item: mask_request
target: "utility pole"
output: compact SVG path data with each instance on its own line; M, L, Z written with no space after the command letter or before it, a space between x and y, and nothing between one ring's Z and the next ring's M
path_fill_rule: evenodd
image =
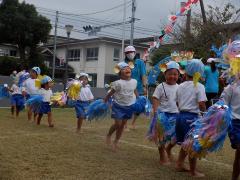
M131 32L130 41L130 45L133 45L134 33L134 27L135 19L136 5L136 0L132 0L132 11L131 26Z
M124 10L123 19L122 34L122 51L121 58L123 61L124 56L124 52L125 40L125 30L126 16L126 0L124 0Z
M191 33L191 9L189 9L186 16L187 16L186 25L186 36L188 43L189 41L189 40Z
M56 45L57 37L57 33L58 19L59 13L60 12L56 11L56 16L55 25L54 40L54 47L53 56L52 71L52 79L56 78L55 77L55 68L56 54Z
M205 10L203 0L200 0L200 4L203 21L203 24L206 24L207 22L207 20Z

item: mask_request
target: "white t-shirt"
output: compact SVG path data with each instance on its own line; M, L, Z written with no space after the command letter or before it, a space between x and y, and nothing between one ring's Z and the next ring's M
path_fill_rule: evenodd
M115 90L115 92L113 96L114 101L118 104L124 106L129 106L135 103L136 99L136 96L134 92L137 87L137 81L135 79L125 80L124 80L121 79L116 81L111 84L111 88Z
M197 83L197 85L195 88L193 81L188 81L184 82L178 86L177 95L177 100L179 108L179 111L183 111L195 113L199 113L200 111L199 106L199 102L207 101L206 93L205 92L205 88L201 83Z
M23 85L24 91L25 91L29 94L31 95L36 94L37 94L38 89L35 84L36 79L29 78L25 81L24 81Z
M221 96L221 100L222 98L226 104L227 105L231 107L231 112L233 120L234 119L239 119L240 121L240 83L236 83L232 85L228 85L224 90Z
M153 96L159 100L160 104L158 108L159 108L161 112L176 113L178 113L178 108L176 102L176 95L178 87L178 84L172 85L168 85L168 84L164 82L164 83L159 84L156 88L153 94ZM165 89L165 93L164 91Z
M15 84L13 84L10 89L14 92L10 93L13 95L18 94L22 94L22 89Z
M45 90L47 89L41 88L42 89L38 90L37 94L44 96L43 97L43 102L50 102L50 99L53 94L51 89Z
M79 96L77 100L84 101L89 101L94 99L94 97L92 93L89 85L85 85L87 86L82 86L80 91Z

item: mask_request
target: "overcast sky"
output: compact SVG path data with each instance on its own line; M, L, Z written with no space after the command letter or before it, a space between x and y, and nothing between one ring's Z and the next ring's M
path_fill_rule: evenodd
M160 26L167 23L169 15L179 10L180 2L185 0L137 0L136 18L139 18L140 20L136 22L136 26L144 28L147 28L159 31L161 30ZM50 9L79 14L83 14L90 13L103 10L108 9L121 4L125 1L123 0L25 0L25 2L33 4L37 7L47 8ZM123 15L123 7L110 11L93 15L88 16L93 17L105 20L116 22L121 22ZM240 9L240 0L204 0L205 8L209 3L213 6L219 5L218 6L222 7L224 3L230 2ZM81 29L82 26L88 24L87 22L75 23L77 22L72 22L75 27L77 29ZM193 12L199 12L199 4L193 7ZM131 13L131 9L130 5L127 9L127 17L130 17ZM60 19L60 24L72 23L66 20ZM81 38L82 34L77 33L73 33L72 36ZM52 23L54 24L54 16L45 14L48 18L52 19ZM110 33L112 29L106 29L105 31ZM38 10L44 13L50 13L43 10ZM149 32L144 35L147 36L152 33ZM61 30L59 30L59 34L63 35ZM115 34L121 34L120 32ZM140 36L137 33L136 36ZM127 37L129 34L127 32Z

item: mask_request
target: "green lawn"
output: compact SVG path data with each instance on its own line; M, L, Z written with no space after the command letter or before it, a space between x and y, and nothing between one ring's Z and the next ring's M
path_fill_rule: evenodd
M76 124L75 113L73 109L53 109L54 122L55 128L48 128L46 117L42 120L42 124L38 126L27 121L26 112L21 113L19 119L13 119L10 115L10 110L6 109L0 109L0 179L92 179L126 179L130 180L134 179L167 180L180 179L178 180L191 179L187 173L178 173L174 171L174 165L163 167L158 164L158 151L154 144L148 142L145 138L149 121L144 119L144 117L140 118L137 123L137 129L129 132L124 132L119 151L115 153L110 150L105 144L105 136L108 129L112 122L110 119L94 122L84 122L83 127L84 134L75 134L75 128ZM200 170L206 174L206 179L210 179L229 180L231 176L233 157L234 159L234 152L230 147L228 139L223 150L215 154L211 154L205 159L200 161L198 165ZM175 156L179 150L177 146L174 150Z

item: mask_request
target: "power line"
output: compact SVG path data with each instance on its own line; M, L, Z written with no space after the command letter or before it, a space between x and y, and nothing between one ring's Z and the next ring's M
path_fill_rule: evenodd
M63 17L66 16L72 16L71 18L72 20L72 17L81 17L81 22L82 21L83 21L82 19L84 19L88 21L91 21L91 23L94 22L96 22L96 24L99 23L115 23L117 22L103 20L95 18L87 17L80 14L67 13L60 11L58 12L63 15L60 15L60 17L70 19L69 17ZM144 28L137 26L136 25L136 30L137 28L146 31L157 33L160 31L148 28ZM56 10L46 8L36 7L39 9L46 10L47 12L51 12L55 15ZM79 19L76 20L79 21ZM100 25L102 24L97 24Z

